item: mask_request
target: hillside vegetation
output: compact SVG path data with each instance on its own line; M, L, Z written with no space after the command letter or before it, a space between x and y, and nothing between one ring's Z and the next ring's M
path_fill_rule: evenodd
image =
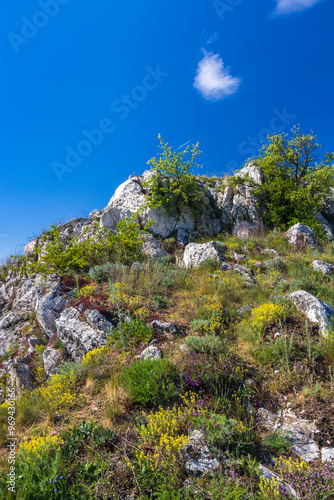
M38 238L25 257L14 257L0 269L0 346L13 338L0 360L2 396L0 408L0 434L1 498L8 500L69 499L154 499L159 500L204 499L277 500L285 498L334 499L334 293L334 248L330 216L334 185L331 153L322 157L315 137L294 129L291 136L282 133L271 138L255 163L231 177L213 178L192 174L199 151L197 145L176 154L160 137L161 156L150 160L151 171L143 183L144 199L142 206L127 217L122 216L113 229L103 226L94 213L83 233L77 236L66 226L53 227ZM210 204L209 189L226 210L229 193L247 206L238 220L223 219L226 229L215 233L202 216L204 208L213 220L224 217ZM57 285L57 317L48 329L48 319L37 308L29 310L35 288L41 300ZM181 223L166 239L154 230L156 221L146 214L166 214ZM15 424L16 452L14 464L9 462L10 426ZM182 242L184 227L191 216L197 224ZM17 400L14 407L9 403L8 390L15 385ZM15 488L10 484L12 465L15 473ZM100 332L87 340L88 333Z

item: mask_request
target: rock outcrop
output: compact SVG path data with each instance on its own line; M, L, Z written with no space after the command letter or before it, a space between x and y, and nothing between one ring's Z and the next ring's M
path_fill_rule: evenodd
M315 241L314 232L311 228L303 224L299 223L291 227L286 233L286 235L291 246L292 246L296 249L301 250L305 249L307 247L314 247L316 243Z
M322 261L316 260L312 262L312 265L313 269L320 272L324 275L330 275L334 274L334 265Z
M323 335L328 335L328 331L331 326L334 322L334 310L327 304L323 302L311 294L307 292L300 290L287 295L286 298L293 301L297 309L306 316L309 320L313 322L318 323L320 332Z
M67 354L72 361L81 361L83 355L93 349L104 346L109 332L114 328L112 324L107 321L98 311L94 310L86 314L86 318L83 318L79 310L71 307L63 311L56 323L59 340L64 344Z

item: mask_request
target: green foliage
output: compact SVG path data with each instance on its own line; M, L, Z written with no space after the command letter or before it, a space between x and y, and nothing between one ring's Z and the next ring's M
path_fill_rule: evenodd
M257 193L262 195L265 208L265 221L268 227L278 227L285 230L298 222L306 224L319 231L319 223L316 222L315 217L328 199L330 187L334 186L333 169L329 162L334 158L333 153L327 153L325 157L321 159L320 146L316 141L316 137L312 134L301 134L299 127L293 127L292 132L293 138L288 139L288 134L282 133L270 137L270 143L264 146L262 154L257 162L265 175L265 183L257 189Z
M174 151L164 142L159 133L160 147L161 151L159 159L154 157L147 163L151 165L152 175L148 181L143 185L149 189L149 197L147 206L154 208L162 207L169 215L175 215L177 220L184 216L186 205L195 214L199 214L204 201L204 191L200 184L198 179L191 173L191 169L198 166L195 160L201 153L198 148L198 144L194 145L190 152L190 158L185 159L189 152L190 145L180 152Z
M175 385L179 377L177 367L167 359L151 360L136 361L130 366L123 369L120 375L120 383L125 385L129 397L136 403L146 406L146 405L157 404L170 398L175 395L176 391Z
M265 439L265 444L279 453L283 453L289 450L290 446L291 448L292 441L289 433L287 432L282 431L278 429L278 430L267 435Z
M243 423L232 418L228 418L224 415L211 413L210 418L206 421L205 426L208 441L218 450L231 452L237 456L249 453L255 451L254 433L252 423Z
M93 267L89 270L89 275L92 279L98 283L108 282L110 279L115 280L115 277L122 273L126 266L120 264L108 262L102 265L97 265Z
M200 268L208 272L213 272L219 269L220 267L220 266L219 262L215 259L211 258L208 258L202 262Z
M84 420L78 425L72 427L63 433L64 444L61 448L61 457L63 461L73 461L87 442L89 440L98 447L106 447L115 440L118 433L108 428L104 428L100 425L96 424L93 420L88 421Z
M120 221L117 225L117 233L114 234L110 231L95 224L93 235L83 241L79 241L76 237L66 244L62 241L60 229L59 227L52 226L50 231L45 234L42 238L45 245L42 253L42 248L40 244L35 252L39 257L39 261L27 263L21 266L21 272L26 272L29 274L41 273L48 274L55 272L62 274L83 270L87 270L93 266L109 262L119 262L125 264L140 259L142 243L140 236L142 233L135 214L131 217Z
M116 328L110 332L109 340L114 343L125 346L130 343L135 343L139 341L149 342L152 338L152 332L151 328L146 325L140 318L136 317L135 318L125 322L120 322Z
M225 353L229 348L229 344L226 339L222 340L217 336L213 335L208 335L203 337L198 337L192 336L187 338L186 343L189 348L193 351L199 353L208 353L213 356Z

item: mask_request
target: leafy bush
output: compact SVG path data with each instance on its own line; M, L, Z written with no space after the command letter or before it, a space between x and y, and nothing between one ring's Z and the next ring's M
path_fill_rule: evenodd
M237 456L253 452L255 448L253 424L252 418L248 424L219 414L211 413L210 417L205 424L206 433L208 441L216 448L221 451L227 451L232 452Z
M186 338L186 344L192 351L200 353L208 353L213 356L224 353L229 349L229 343L225 340L227 339L221 340L218 336L212 335L201 337L194 337L194 336Z
M116 234L96 224L94 228L94 234L84 241L79 241L76 237L66 244L62 240L60 231L60 227L51 226L51 230L46 233L42 238L44 243L43 250L40 244L35 252L39 257L38 261L25 263L20 267L21 271L30 274L41 273L48 274L56 272L63 274L75 271L86 270L93 266L102 264L108 262L119 262L125 264L140 259L142 243L140 236L142 232L135 214L131 217L120 221L117 225L117 232Z
M131 321L120 322L116 328L111 331L109 338L109 340L125 347L126 347L128 343L134 343L140 341L149 342L152 338L152 332L151 328L146 325L139 317L134 317L136 318L129 320Z
M178 221L185 213L185 204L194 214L199 214L204 201L204 191L196 177L191 173L191 169L199 166L194 162L201 153L198 148L198 144L192 146L190 159L184 160L190 150L188 145L183 151L177 152L173 152L172 147L168 147L168 143L164 142L159 133L160 147L162 152L159 159L153 158L147 162L151 165L152 175L144 185L149 191L149 196L147 206L155 209L159 207L163 208L169 215L174 215Z
M16 483L15 487L16 493L7 490L7 481L5 480L0 482L0 488L1 498L6 499L42 500L46 498L55 499L65 499L66 495L67 477L61 476L60 471L61 470L60 449L63 442L62 439L56 436L36 436L29 441L25 441L19 446L15 467Z
M99 283L107 282L111 279L113 282L116 276L118 277L126 267L120 264L117 264L108 262L104 264L92 267L89 271L89 276L95 281Z
M144 405L156 404L172 397L176 394L176 384L179 378L177 367L173 363L166 359L159 360L151 360L135 361L131 366L123 368L120 377L120 381L125 387L130 398L136 403Z
M333 152L328 154L318 163L320 147L313 134L302 135L298 127L293 127L292 132L293 138L288 139L288 135L282 132L271 137L268 145L263 146L263 152L258 162L265 176L265 183L256 191L262 196L265 207L264 218L269 227L275 226L286 229L299 222L306 224L319 230L320 226L315 217L321 210L328 200L331 188L334 184L333 168L329 164L334 157Z

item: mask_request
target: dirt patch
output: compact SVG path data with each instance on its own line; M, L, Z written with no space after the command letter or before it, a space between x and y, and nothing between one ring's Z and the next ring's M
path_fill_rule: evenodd
M334 447L334 407L333 396L329 396L325 398L308 399L302 402L297 402L295 405L295 409L299 410L299 412L303 412L300 416L306 419L315 421L315 424L318 431L314 435L314 440L318 443L320 447Z
M267 328L265 332L265 338L273 337L277 332L282 333L287 338L291 338L292 334L294 335L293 339L295 345L301 348L305 346L308 342L308 334L311 342L312 343L319 341L320 336L319 331L319 325L303 318L296 316L292 316L285 320L280 323L276 323Z

